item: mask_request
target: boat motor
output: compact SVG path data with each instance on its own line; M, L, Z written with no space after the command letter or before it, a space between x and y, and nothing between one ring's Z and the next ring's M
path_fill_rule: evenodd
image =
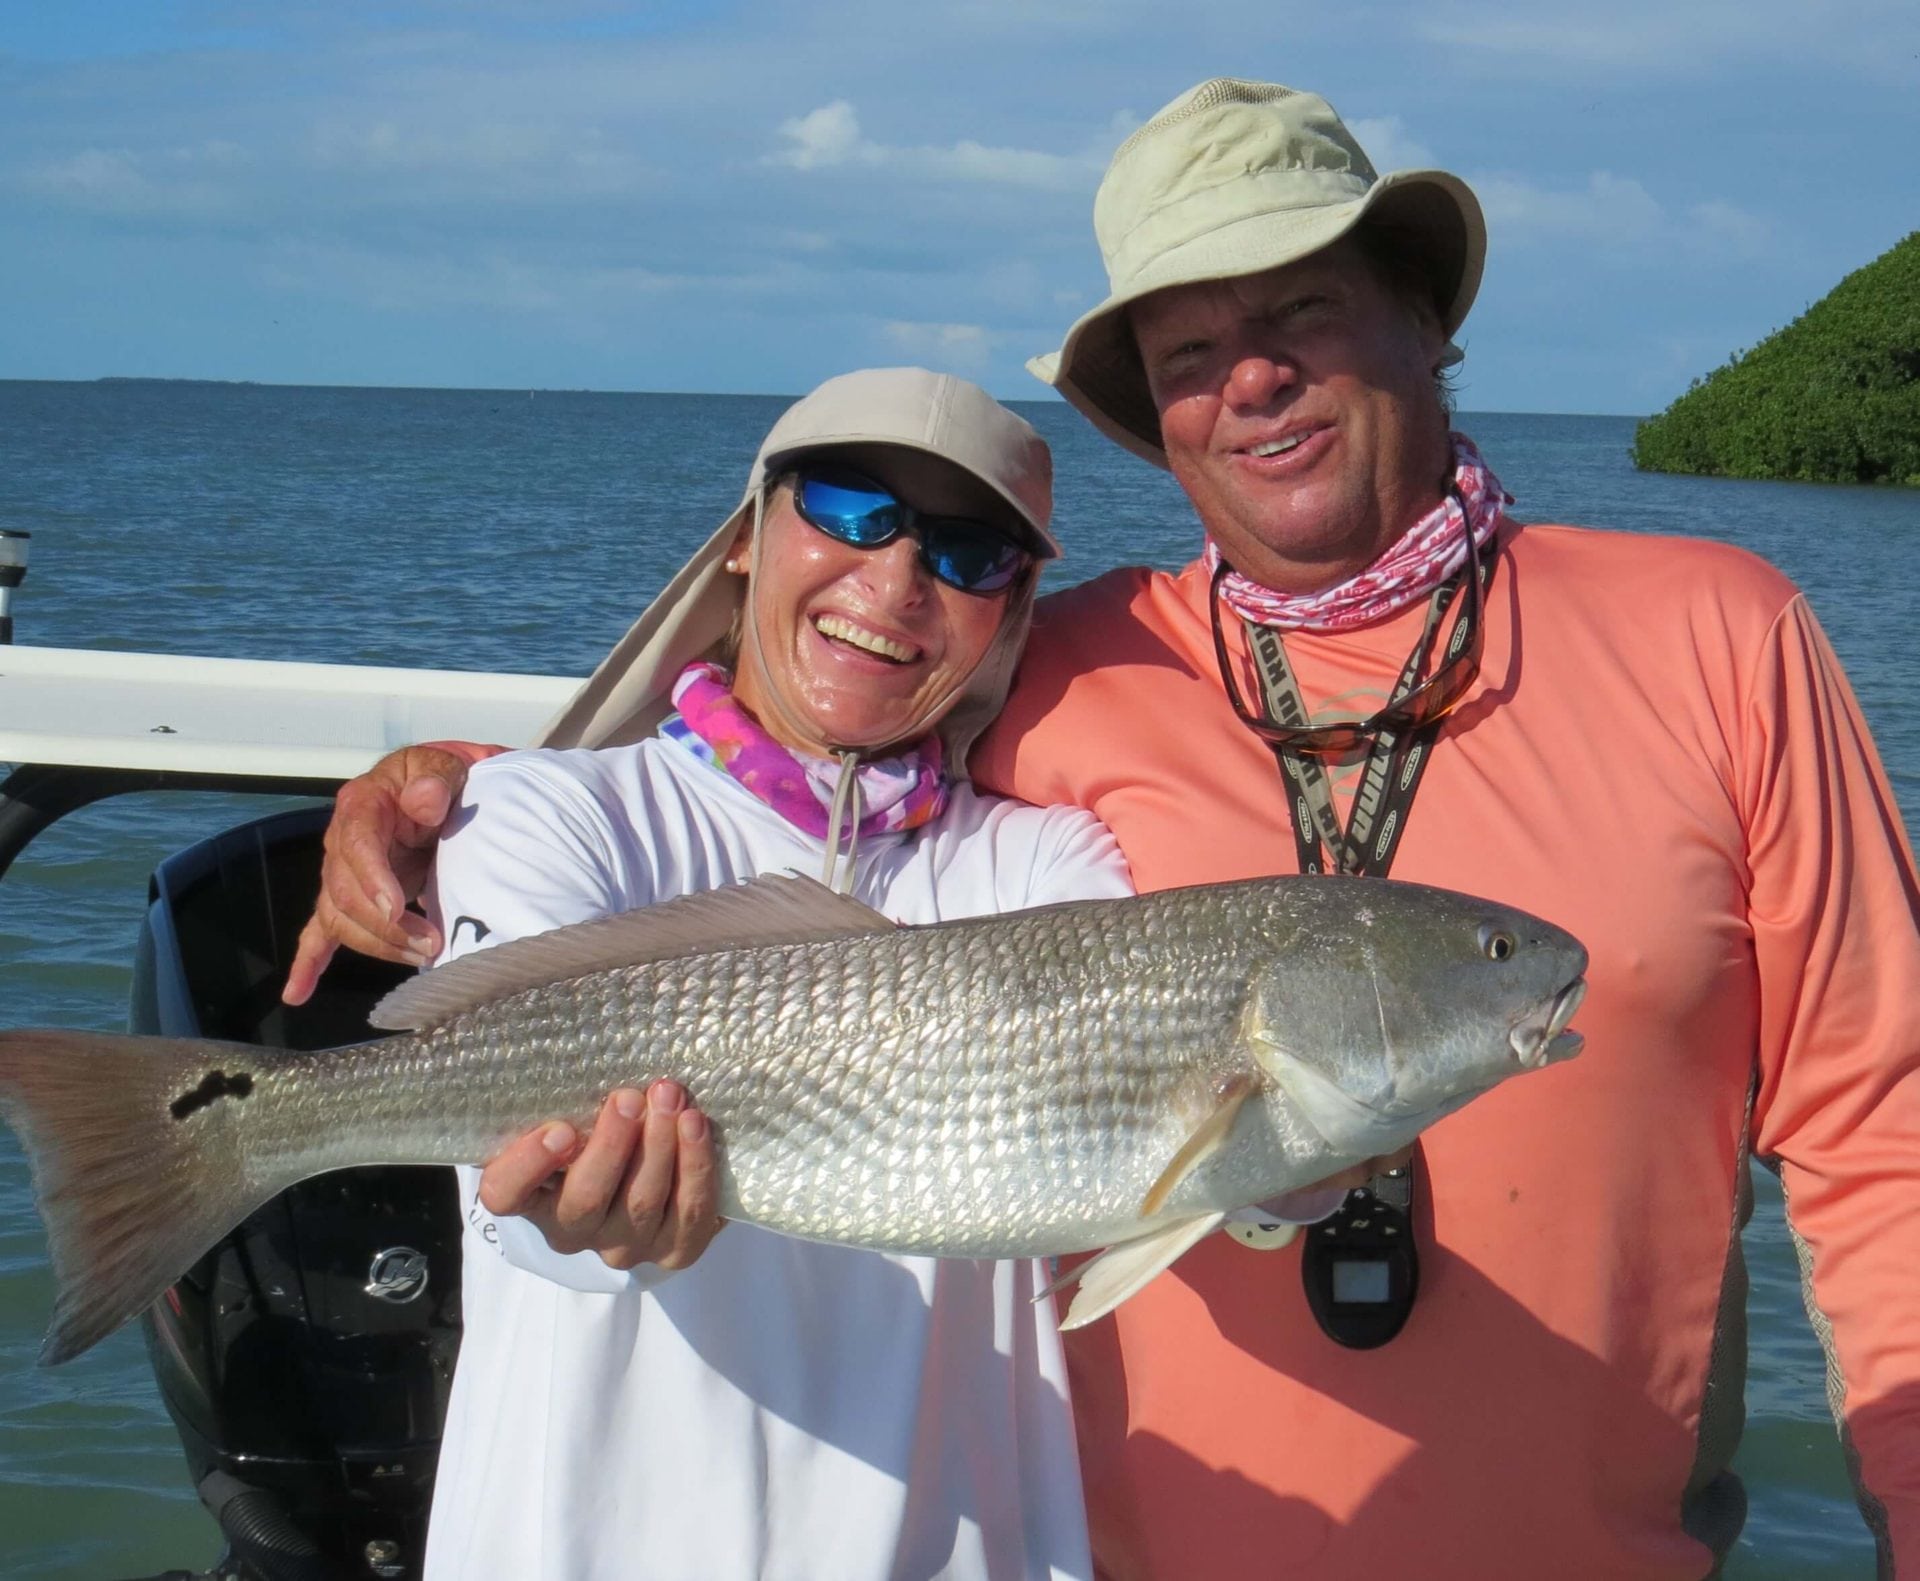
M338 1171L298 1184L253 1215L187 1272L142 1320L159 1392L180 1434L194 1483L229 1546L213 1573L221 1581L409 1581L420 1573L440 1431L460 1333L460 1220L452 1170L391 1166ZM301 808L238 826L170 858L151 877L149 910L136 951L131 1021L134 1031L323 1050L371 1037L365 1014L408 970L342 950L309 1004L290 1008L278 996L317 886L327 806Z
M29 533L19 529L0 528L0 644L10 644L13 638L12 595L23 582L27 571Z

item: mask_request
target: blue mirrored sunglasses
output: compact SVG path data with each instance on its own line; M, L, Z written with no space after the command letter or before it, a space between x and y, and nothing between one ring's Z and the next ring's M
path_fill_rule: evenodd
M990 594L1006 590L1032 562L1033 554L1002 528L983 520L926 514L902 502L875 481L847 468L809 467L796 472L793 487L796 510L808 524L840 542L859 548L879 548L906 531L917 541L921 562L936 579L967 593Z

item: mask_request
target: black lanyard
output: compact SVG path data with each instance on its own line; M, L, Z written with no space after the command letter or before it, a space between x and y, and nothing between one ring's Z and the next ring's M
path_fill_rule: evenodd
M1416 1166L1409 1163L1352 1191L1334 1215L1306 1228L1300 1259L1305 1298L1322 1332L1342 1346L1367 1350L1389 1342L1404 1326L1416 1300L1420 1280L1414 1221ZM1386 876L1442 720L1375 732L1345 828L1341 827L1326 769L1317 756L1269 741L1284 784L1301 873ZM1248 646L1270 722L1293 730L1311 723L1278 630L1246 623ZM1420 686L1428 649L1468 575L1483 575L1477 551L1455 576L1432 593L1424 626L1387 700L1389 712ZM1466 598L1434 670L1436 674L1473 642L1477 599ZM1254 1245L1268 1227L1252 1226ZM1491 576L1491 560L1478 590Z
M1386 876L1440 725L1437 721L1419 730L1379 731L1370 747L1344 830L1340 825L1328 775L1318 757L1275 744L1271 746L1287 793L1287 806L1301 873ZM1246 627L1249 650L1267 712L1276 724L1302 728L1311 722L1277 630L1247 622ZM1478 571L1478 556L1431 595L1426 622L1389 696L1388 707L1398 704L1419 684L1429 646L1462 585L1464 576ZM1436 669L1466 650L1474 635L1472 600L1464 602Z

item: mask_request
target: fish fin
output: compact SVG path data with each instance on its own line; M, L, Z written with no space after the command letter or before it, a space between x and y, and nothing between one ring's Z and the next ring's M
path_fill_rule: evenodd
M760 876L744 883L665 901L614 916L568 926L480 951L425 972L391 990L367 1017L372 1026L389 1031L435 1026L480 1005L517 993L602 971L717 951L829 941L895 930L900 926L860 901L798 874Z
M1059 1326L1063 1331L1075 1329L1104 1316L1143 1287L1206 1236L1226 1222L1223 1211L1177 1220L1147 1235L1111 1247L1050 1286L1048 1292L1076 1282L1079 1288Z
M1141 1218L1150 1218L1160 1213L1175 1187L1223 1145L1244 1102L1260 1088L1260 1079L1252 1073L1242 1073L1231 1078L1219 1090L1215 1107L1191 1134L1149 1189L1141 1204Z
M24 1145L48 1239L56 1290L53 1316L39 1356L42 1365L56 1365L83 1352L149 1306L217 1240L292 1180L261 1181L234 1144L226 1106L249 1101L256 1072L276 1053L247 1045L63 1031L0 1032L0 1112Z

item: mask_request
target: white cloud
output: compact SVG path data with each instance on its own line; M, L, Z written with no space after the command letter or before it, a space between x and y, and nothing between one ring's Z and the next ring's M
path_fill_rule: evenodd
M1415 24L1416 34L1431 43L1525 67L1563 66L1582 78L1597 69L1646 71L1660 77L1695 76L1720 65L1768 59L1796 65L1818 57L1866 73L1898 71L1920 51L1920 10L1908 0L1823 0L1817 8L1796 0L1614 0L1604 11L1564 0L1460 0L1423 7Z
M1021 149L989 146L963 139L949 149L925 148L891 150L888 157L912 168L920 168L937 175L1050 190L1066 190L1093 184L1103 167L1083 159Z
M1591 255L1615 254L1643 259L1650 247L1685 251L1698 256L1752 256L1773 242L1774 229L1767 221L1731 203L1715 199L1675 209L1661 202L1639 179L1596 170L1582 187L1556 189L1509 175L1477 176L1471 179L1499 245L1511 243L1575 242Z
M1426 146L1408 135L1399 116L1380 118L1356 118L1347 122L1348 128L1365 151L1379 173L1402 169L1435 168L1439 163Z
M468 308L511 314L548 314L567 301L559 281L513 260L495 257L397 256L357 246L290 242L280 247L264 271L265 280L304 299L318 297L351 301L382 312L416 312Z
M891 348L901 354L942 369L975 371L985 366L991 353L993 337L985 327L977 324L911 322L894 320L882 325L882 333Z
M846 100L835 100L804 115L782 122L778 130L786 145L766 156L766 162L805 171L850 166L880 168L942 180L987 183L1042 190L1091 189L1104 167L1104 159L1086 155L1065 156L1040 151L987 145L965 138L949 146L890 146L873 141L861 132L856 108Z
M383 312L434 313L454 309L472 309L599 328L603 331L649 302L763 296L789 285L778 273L676 273L635 266L609 266L521 257L497 248L477 253L399 251L352 243L291 240L275 245L260 272L265 283L303 298L321 297L353 303Z
M242 149L230 142L216 140L197 145L138 152L123 148L85 148L26 165L15 177L25 186L65 206L108 215L208 214L228 206L233 196L233 179L247 161Z
M648 186L656 173L638 153L614 147L601 131L574 126L544 127L498 118L467 120L446 116L409 124L389 117L360 124L331 120L314 125L290 156L311 170L421 191L422 187L486 195L493 200L532 195L545 199L606 197Z
M1719 200L1694 205L1689 212L1695 224L1705 237L1715 239L1725 244L1729 250L1744 254L1757 253L1775 243L1775 230L1769 220Z
M776 245L780 250L805 254L819 254L832 251L836 244L834 237L821 232L797 229L787 229L778 232L774 239Z
M1469 178L1487 213L1492 260L1527 258L1524 267L1549 280L1595 282L1603 274L1638 273L1663 298L1682 281L1723 273L1735 265L1777 265L1783 252L1774 224L1723 199L1688 203L1665 200L1639 179L1597 170L1582 184L1557 187L1506 175Z
M880 151L861 140L855 108L845 100L837 100L799 117L784 121L778 130L790 145L769 156L770 161L803 170L843 164L853 160L870 163Z
M1481 14L1422 21L1418 31L1436 43L1495 56L1571 62L1583 66L1644 64L1666 53L1644 27L1624 25L1610 15L1601 21L1535 14L1515 16Z
M1556 190L1508 175L1478 176L1470 181L1484 208L1490 227L1497 229L1502 239L1572 239L1603 244L1634 244L1663 227L1665 217L1660 204L1638 179L1596 170L1583 188Z
M82 206L109 210L153 206L158 193L130 153L122 150L87 149L30 167L24 174L28 183L54 196L68 199Z

